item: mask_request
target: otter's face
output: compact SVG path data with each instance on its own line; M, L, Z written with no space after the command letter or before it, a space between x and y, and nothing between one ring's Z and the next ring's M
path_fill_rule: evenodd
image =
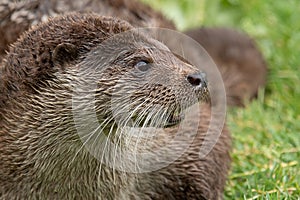
M114 59L109 60L109 65L102 71L98 82L97 103L99 110L110 110L111 113L106 113L105 118L111 115L123 126L139 126L163 127L175 125L180 122L183 117L183 111L188 107L200 100L206 100L208 97L208 89L205 74L179 56L174 54L164 45L156 40L143 38L142 42L125 42L126 45L117 45L119 48L115 49ZM110 100L110 108L101 109L101 105L106 105Z

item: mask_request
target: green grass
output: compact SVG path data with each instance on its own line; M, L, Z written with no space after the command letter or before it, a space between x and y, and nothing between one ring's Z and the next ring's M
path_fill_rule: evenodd
M251 103L244 109L236 108L228 110L228 125L232 133L233 138L232 167L225 193L225 199L300 199L300 0L253 0L249 1L239 0L143 0L148 2L155 8L160 9L169 17L173 19L181 30L201 25L210 26L228 26L245 31L256 40L268 63L269 69L268 82L266 88L260 92L259 98Z

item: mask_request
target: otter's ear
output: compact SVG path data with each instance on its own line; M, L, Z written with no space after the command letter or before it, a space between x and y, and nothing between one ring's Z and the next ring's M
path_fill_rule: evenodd
M57 45L54 50L52 54L52 61L54 64L55 65L59 65L62 67L67 63L69 63L75 60L78 56L79 55L77 46L74 45L70 43L62 43L58 45Z

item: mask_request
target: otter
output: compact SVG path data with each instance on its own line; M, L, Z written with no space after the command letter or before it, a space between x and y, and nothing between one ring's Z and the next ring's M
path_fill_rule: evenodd
M206 134L213 114L210 106L206 101L209 96L207 81L203 73L179 56L174 54L162 43L136 30L127 22L116 18L99 16L95 14L85 14L74 13L62 16L58 16L34 27L27 31L11 46L0 67L0 195L1 199L184 199L222 199L224 187L230 163L230 134L226 127L221 130L221 134L214 148L204 157L199 156L201 146L206 142L213 142ZM89 106L94 109L95 117L87 111L86 103L91 99L95 101ZM183 113L193 105L201 111L190 114ZM157 163L163 163L162 167L152 170ZM179 125L186 121L185 129ZM113 148L106 147L107 143L112 144ZM166 145L170 140L175 141L170 145ZM93 129L94 123L100 125ZM217 135L219 130L212 129ZM142 137L142 132L149 133ZM160 148L165 151L157 153ZM152 127L160 131L152 131Z
M258 95L259 88L263 88L266 84L267 70L266 62L263 57L252 38L245 34L229 28L213 28L204 27L193 29L183 32L201 44L212 58L218 67L222 75L225 84L227 100L228 105L233 106L243 106Z

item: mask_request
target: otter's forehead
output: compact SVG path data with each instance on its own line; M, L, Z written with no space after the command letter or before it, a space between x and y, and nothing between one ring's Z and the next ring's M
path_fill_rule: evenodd
M145 43L137 48L139 52L146 55L147 56L151 57L151 59L154 63L163 65L168 66L176 71L180 71L180 72L193 70L198 70L196 66L194 66L191 64L181 56L176 54L169 49L166 45L159 41L152 38L146 40L150 43Z
M167 52L171 52L169 48L164 44L160 42L157 40L150 38L149 41L150 42L152 43L154 47L159 49L159 50Z

